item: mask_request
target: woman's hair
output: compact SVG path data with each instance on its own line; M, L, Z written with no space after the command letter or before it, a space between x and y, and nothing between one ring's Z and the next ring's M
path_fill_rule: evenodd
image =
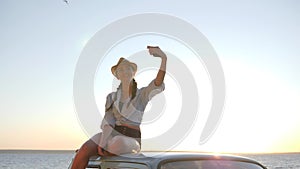
M131 100L135 98L137 89L137 83L134 78L132 81L132 95Z
M131 90L132 94L131 92L131 100L133 100L135 98L137 89L137 83L133 77L133 79L131 83L132 83L131 88L132 86ZM119 87L117 89L118 91L120 87L121 89L122 83L120 83Z

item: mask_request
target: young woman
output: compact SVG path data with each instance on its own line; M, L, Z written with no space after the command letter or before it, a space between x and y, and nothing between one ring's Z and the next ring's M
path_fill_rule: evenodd
M164 89L164 83L163 83L166 70L167 55L158 47L148 46L149 54L161 58L161 63L160 68L155 79L151 81L149 85L138 90L134 77L137 70L137 65L123 58L120 58L117 64L111 68L112 73L117 79L121 81L120 85L116 92L113 92L108 95L106 99L105 110L105 115L101 125L102 132L95 135L81 146L74 159L71 169L84 169L87 165L89 158L96 155L104 156L109 155L118 155L128 153L135 153L140 151L141 147L141 137L140 126L144 111L149 101L155 95L163 91Z

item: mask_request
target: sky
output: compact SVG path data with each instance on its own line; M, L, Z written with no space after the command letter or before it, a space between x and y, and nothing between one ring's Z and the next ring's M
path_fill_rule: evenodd
M226 100L222 118L215 132L206 143L199 145L199 135L206 117L205 112L209 110L210 102L204 99L200 103L200 110L204 112L204 116L198 116L193 128L180 144L175 146L173 150L186 150L220 152L300 152L300 66L300 47L300 2L296 0L249 0L241 1L235 0L223 1L219 0L207 1L141 1L133 0L125 2L113 0L109 1L93 0L89 1L69 0L67 5L63 0L28 1L2 0L0 4L0 111L0 149L66 149L71 150L79 148L82 143L89 138L76 113L73 97L73 81L77 62L84 48L95 34L105 26L119 19L136 14L149 13L159 13L174 16L182 19L196 27L208 40L218 55L224 72L226 87ZM193 73L204 69L203 65L193 62L192 56L188 56L190 51L170 38L146 35L139 38L132 38L117 45L108 55L111 55L98 72L99 76L95 77L96 91L105 91L95 94L99 110L103 110L106 94L111 91L111 86L113 78L109 69L117 61L118 55L129 56L151 43L159 45L166 52L174 54L187 54L180 58ZM176 88L176 80L169 74L166 78L166 90L164 96L169 103L164 114L151 126L144 125L143 133L144 137L150 137L156 132L163 132L171 126L178 114L175 110L180 108L180 89ZM194 73L193 75L199 88L201 98L211 98L210 92L211 88L208 76ZM146 85L154 76L155 71L149 71L136 76L137 80L143 81L139 85ZM98 130L102 119L97 119L93 124ZM154 147L159 150L159 143L151 146L141 148L147 150ZM103 76L108 77L106 82L102 84L99 80Z

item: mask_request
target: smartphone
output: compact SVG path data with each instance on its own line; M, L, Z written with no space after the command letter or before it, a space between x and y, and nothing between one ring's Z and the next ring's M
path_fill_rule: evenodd
M147 46L147 49L152 48L160 48L157 46Z

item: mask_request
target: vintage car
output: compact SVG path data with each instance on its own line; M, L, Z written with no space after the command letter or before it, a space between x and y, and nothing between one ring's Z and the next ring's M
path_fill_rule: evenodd
M138 154L128 154L120 156L102 157L94 157L90 158L87 168L110 169L265 169L267 168L255 160L244 157L231 155L224 155L204 153L180 152L143 152Z

